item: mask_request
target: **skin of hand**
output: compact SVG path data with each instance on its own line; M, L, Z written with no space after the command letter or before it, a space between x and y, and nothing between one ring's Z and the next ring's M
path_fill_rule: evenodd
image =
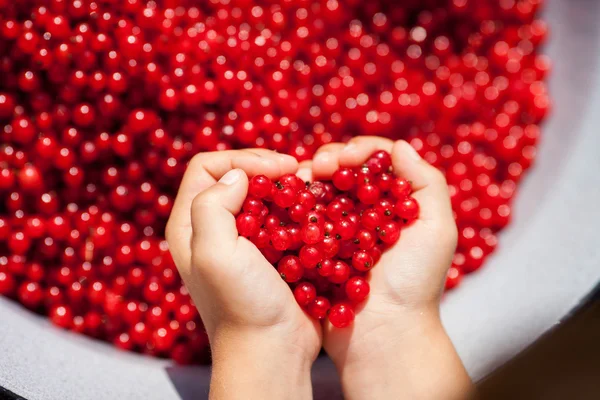
M210 399L237 399L243 393L243 399L304 399L312 397L310 369L321 347L322 337L321 326L301 310L288 286L255 246L237 233L235 216L240 210L247 194L249 177L260 174L275 178L287 173L297 173L298 163L293 157L262 149L199 153L190 162L183 178L166 230L166 237L176 265L201 316L210 340L213 362Z
M370 294L366 301L358 307L354 324L349 328L337 329L326 323L324 329L324 347L338 369L346 399L459 399L471 397L472 384L440 321L439 306L445 280L457 243L457 230L453 216L445 179L442 173L422 159L406 141L393 141L378 137L356 137L346 144L334 143L326 145L319 149L312 162L303 162L300 169L303 179L329 179L337 168L360 166L375 150L385 150L391 153L395 174L412 181L413 197L420 203L420 217L402 230L399 241L384 253L381 259L370 272Z

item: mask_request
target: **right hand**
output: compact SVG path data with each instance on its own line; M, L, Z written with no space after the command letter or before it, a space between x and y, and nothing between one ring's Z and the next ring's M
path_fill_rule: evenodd
M446 182L442 173L422 159L406 141L393 141L377 137L356 137L346 144L336 143L325 145L317 153L312 164L313 179L328 179L340 167L355 167L364 163L374 151L384 150L390 153L395 174L412 182L413 196L420 204L420 214L417 220L402 230L400 240L384 253L377 265L370 272L369 280L371 291L365 302L358 307L354 324L348 329L337 329L326 323L324 331L324 347L339 371L347 398L419 398L424 392L417 388L419 367L424 369L423 383L425 392L438 384L442 387L453 385L460 381L444 382L447 378L459 376L468 387L470 382L440 322L439 305L446 277L457 243L457 231L452 211ZM436 367L443 365L441 358L450 362L455 369L435 375ZM450 391L440 397L424 396L428 398L453 398ZM377 396L377 387L389 389ZM414 379L407 379L404 384L402 377L412 375ZM445 349L444 355L434 353ZM459 371L454 375L446 373Z

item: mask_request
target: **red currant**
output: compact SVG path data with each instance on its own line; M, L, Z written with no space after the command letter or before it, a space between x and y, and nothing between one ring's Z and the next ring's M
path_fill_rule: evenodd
M353 311L352 306L346 303L340 303L332 306L329 312L328 318L332 325L337 328L343 328L348 326L352 324L354 320L355 316L354 309Z

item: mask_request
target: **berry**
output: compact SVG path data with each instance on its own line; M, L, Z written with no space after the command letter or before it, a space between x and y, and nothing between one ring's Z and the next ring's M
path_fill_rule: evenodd
M354 320L355 316L354 309L353 311L352 306L346 303L342 303L334 305L330 308L328 318L332 325L337 328L343 328L348 326L352 324Z
M16 282L13 276L7 272L0 271L0 295L8 296L12 294L13 293L16 286Z
M51 309L49 315L50 320L56 325L62 328L66 329L70 328L73 322L73 317L71 309L68 307L63 305L59 305Z
M248 213L244 213L239 215L236 219L236 226L240 235L249 238L254 236L258 234L260 227L257 217Z
M322 240L323 236L322 228L315 224L306 224L302 229L301 232L302 241L307 244L316 244Z
M338 189L343 191L347 191L353 188L355 183L355 176L354 172L349 168L340 168L333 174L332 179L334 186Z
M43 299L43 292L39 284L35 282L30 282L24 281L18 289L17 295L20 302L27 307L31 309L36 309L42 303Z
M355 251L352 257L352 265L356 270L361 271L367 271L374 267L374 261L372 256L365 250Z
M380 228L378 232L378 236L382 242L389 246L395 244L398 240L400 236L400 227L397 222L391 221L386 221Z
M350 276L350 267L345 262L341 261L337 261L333 267L333 275L329 276L329 280L333 283L340 284L344 283Z
M371 171L377 174L388 171L392 164L392 160L390 154L383 150L379 150L371 155L365 164Z
M176 336L175 332L174 332L168 327L160 327L153 332L151 339L157 351L166 351L172 348L175 342Z
M415 199L411 197L403 199L397 203L395 207L396 214L401 218L409 222L414 220L418 218L419 212L419 205Z
M348 299L354 302L362 302L368 295L370 291L370 287L368 282L364 278L360 276L356 276L351 278L346 282L345 287L345 291Z
M318 247L310 245L304 245L299 252L299 258L302 264L306 268L311 269L316 267L319 262L323 259L323 253Z
M445 289L448 290L452 289L458 285L462 279L462 273L459 268L453 266L448 270L445 285Z
M306 307L316 299L317 293L315 286L312 284L307 282L303 282L298 284L294 290L294 296L299 305L303 307Z
M302 278L304 271L304 269L299 258L294 256L286 256L279 261L277 269L282 278L287 282L296 282Z
M265 229L261 228L254 236L250 238L256 247L260 249L264 248L268 246L270 242L270 236L269 232Z
M355 236L354 241L358 248L364 250L368 250L372 248L375 244L377 239L373 232L365 229L361 229Z
M368 209L363 212L361 219L361 223L366 229L371 230L376 230L382 222L383 218L376 209Z
M291 247L292 239L288 231L285 227L279 227L274 229L271 235L271 242L274 249L281 251L284 251Z
M380 195L380 191L378 187L374 184L368 183L364 183L366 184L359 185L357 189L357 196L360 201L365 204L374 204L378 200Z
M8 248L12 254L22 255L26 254L29 249L31 245L31 241L29 237L25 232L21 231L17 231L12 234L8 240Z
M319 262L316 267L318 272L320 276L326 277L333 276L335 263L332 259L326 258Z
M324 319L327 315L330 308L330 301L326 298L321 296L317 296L313 302L309 304L307 310L310 316L318 320Z
M250 195L260 199L264 198L270 195L272 188L272 184L270 180L266 176L262 175L258 175L251 178L249 182L249 186L248 190Z
M390 189L393 196L398 200L402 200L411 194L411 190L412 191L410 182L403 178L396 178L393 182Z
M330 236L324 238L319 247L323 253L323 256L327 258L332 258L336 256L339 250L339 245L338 240L334 237Z

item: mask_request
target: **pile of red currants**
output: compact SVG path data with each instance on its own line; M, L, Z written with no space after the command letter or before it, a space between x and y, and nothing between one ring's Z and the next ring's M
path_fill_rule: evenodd
M327 317L334 326L340 328L350 325L354 318L354 306L364 300L370 292L370 288L365 276L376 264L385 248L392 246L399 240L402 227L413 222L419 215L419 204L410 195L412 191L410 181L393 175L391 155L384 151L378 151L371 156L363 166L354 169L340 168L333 174L331 182L302 182L296 175L288 174L273 182L263 175L252 177L249 186L249 194L236 221L239 234L251 240L270 262L277 265L278 272L285 281L294 285L294 295L298 303L315 319L319 320ZM331 308L330 298L336 302Z
M164 229L186 162L197 152L260 146L291 154L300 160L310 159L320 145L364 134L407 139L425 159L446 173L460 234L459 245L447 281L447 289L457 286L464 274L478 269L497 244L496 234L511 220L511 201L521 178L535 158L540 123L549 110L550 100L545 81L551 62L538 51L547 35L547 25L537 17L544 0L344 0L209 0L201 2L186 0L0 0L0 294L14 299L35 312L47 315L55 325L114 343L119 347L188 363L207 361L207 339L197 312L179 278L164 239Z

